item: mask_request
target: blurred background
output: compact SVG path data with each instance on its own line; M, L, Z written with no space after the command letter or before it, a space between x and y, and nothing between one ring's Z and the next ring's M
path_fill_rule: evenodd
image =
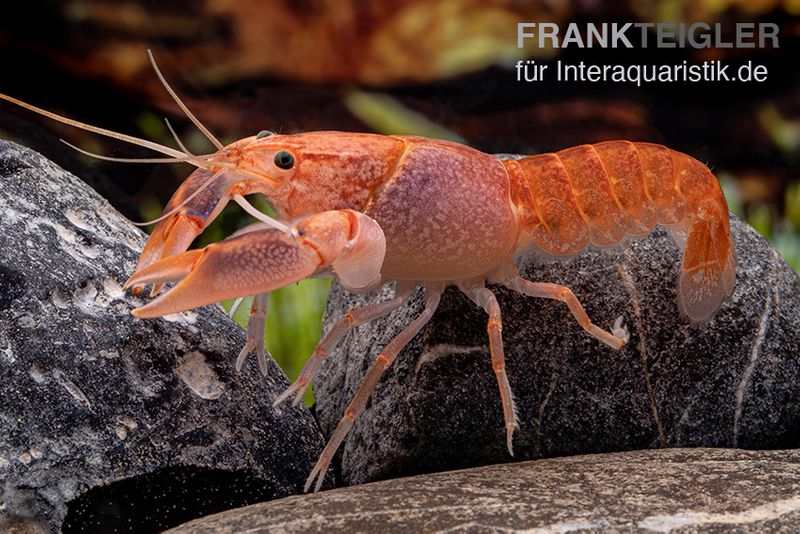
M174 146L162 117L168 116L191 151L206 152L211 147L178 111L150 68L145 50L151 47L163 72L199 119L226 143L265 129L286 133L322 129L416 134L461 141L487 152L532 154L611 139L658 142L707 162L721 180L731 208L769 239L796 269L800 267L800 0L601 1L445 0L184 0L171 2L114 0L28 0L4 5L0 33L1 91L72 118ZM147 151L60 125L0 103L0 136L33 147L88 182L133 221L153 219L191 169L184 165L130 165L90 160L58 142L59 137L91 151L119 157L147 157ZM780 49L550 49L516 48L516 22L629 22L719 22L732 34L735 22L774 22L780 26ZM684 83L636 85L601 83L517 83L513 63L521 59L612 64L698 62L717 59L735 64L750 60L768 66L769 77L766 83ZM329 281L309 280L272 294L267 334L267 346L293 380L318 339ZM250 221L235 207L230 207L197 242L198 247L225 237ZM235 319L245 324L250 306L242 305Z

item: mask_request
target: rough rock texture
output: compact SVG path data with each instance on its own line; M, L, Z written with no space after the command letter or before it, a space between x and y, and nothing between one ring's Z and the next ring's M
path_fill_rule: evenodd
M750 451L715 449L674 449L579 456L501 465L399 479L263 503L202 518L169 531L174 534L200 534L222 532L498 532L644 531L667 532L726 531L747 532L794 532L800 519L800 451Z
M269 404L289 383L274 363L267 377L261 377L253 360L237 375L232 362L245 340L242 331L216 306L154 320L137 320L128 313L141 302L122 291L122 284L133 269L145 237L83 183L33 152L8 142L0 143L0 435L0 531L12 528L55 530L63 523L64 530L149 531L165 528L208 513L298 492L321 448L321 437L306 408L285 409L277 414Z
M732 224L739 261L735 293L711 322L695 329L679 317L676 299L679 258L676 247L662 230L617 250L590 251L560 263L543 263L530 257L521 260L521 273L530 280L562 283L572 288L594 321L608 330L621 314L631 334L630 343L618 353L585 334L560 302L522 296L501 288L495 289L503 312L507 373L516 398L520 427L513 442L517 459L659 447L690 447L792 448L800 445L800 280L788 264L750 227L736 218ZM387 370L367 408L351 431L340 455L342 481L351 484L391 477L508 461L499 395L489 356L485 314L453 288L449 288L431 322ZM330 434L369 366L384 345L422 309L419 293L412 303L385 319L356 329L326 362L315 388L319 418L325 435ZM335 285L324 320L326 330L349 309L387 295L352 296Z

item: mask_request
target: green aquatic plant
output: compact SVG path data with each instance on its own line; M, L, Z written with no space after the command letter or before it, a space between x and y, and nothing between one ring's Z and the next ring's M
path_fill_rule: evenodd
M330 279L305 279L296 284L271 292L267 321L266 346L270 353L292 382L297 378L304 364L320 338L322 319L331 283ZM233 319L244 328L246 328L250 313L251 298L246 298L239 307ZM304 398L307 405L312 405L314 401L312 390L308 389ZM234 301L230 300L222 303L226 310L230 311ZM254 357L250 365L256 365Z
M796 271L800 272L800 182L794 182L788 186L784 196L782 210L760 202L745 209L741 198L741 194L734 177L728 173L720 173L720 179L730 210L742 218L757 231L771 242L776 249ZM783 211L783 218L778 214Z

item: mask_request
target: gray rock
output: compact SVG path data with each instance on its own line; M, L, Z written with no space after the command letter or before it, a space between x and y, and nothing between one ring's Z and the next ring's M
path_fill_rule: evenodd
M142 302L121 291L125 279L132 271L145 237L85 184L30 150L0 141L0 251L0 480L0 530L41 530L155 531L208 513L298 492L321 449L322 438L309 412L303 407L275 412L270 403L289 383L273 362L267 377L261 377L253 360L237 375L233 363L245 335L217 305L156 320L137 320L128 313Z
M386 481L257 504L203 518L169 531L173 534L200 534L224 532L506 532L514 531L537 532L605 531L694 532L795 532L800 518L800 451L752 451L713 449L673 449L578 456L501 465Z
M663 230L616 250L587 252L562 263L542 263L526 257L519 266L526 279L561 283L572 288L595 323L608 330L621 314L631 334L630 343L618 353L585 334L560 302L522 296L501 288L495 288L504 318L503 333L509 379L516 398L520 428L513 438L516 460L657 447L696 447L789 448L800 445L800 279L764 238L736 217L731 224L739 261L735 293L711 322L695 329L679 317L676 298L679 253ZM338 457L342 481L352 484L386 478L508 461L499 394L489 356L485 314L453 288L449 288L431 322L386 371L368 407L353 427ZM318 415L324 433L329 436L375 357L387 342L422 309L419 293L411 303L385 319L357 328L325 363L315 387ZM350 308L385 298L387 294L354 296L334 286L324 322L326 330Z

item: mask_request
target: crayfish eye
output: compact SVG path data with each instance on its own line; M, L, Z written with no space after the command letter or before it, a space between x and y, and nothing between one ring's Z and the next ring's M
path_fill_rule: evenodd
M274 162L276 166L282 169L286 170L291 169L294 165L295 161L294 157L290 152L286 151L278 151L274 157Z
M273 135L275 134L271 131L267 130L262 130L256 135L256 139L262 139Z

